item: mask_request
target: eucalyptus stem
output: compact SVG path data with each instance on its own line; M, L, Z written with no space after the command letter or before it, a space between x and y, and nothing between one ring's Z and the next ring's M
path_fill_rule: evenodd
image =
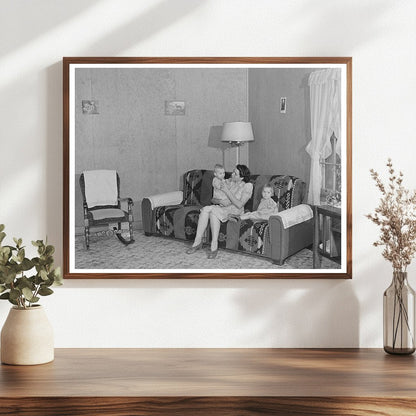
M4 224L0 224L0 287L2 291L0 295L0 299L5 299L20 309L25 309L29 308L39 300L39 296L46 296L53 293L51 286L61 285L63 283L60 268L54 266L54 260L53 256L55 249L53 245L49 245L47 241L40 240L32 241L32 245L36 247L38 255L32 258L26 258L25 247L21 238L13 238L15 245L3 245L3 241L6 237L5 228Z

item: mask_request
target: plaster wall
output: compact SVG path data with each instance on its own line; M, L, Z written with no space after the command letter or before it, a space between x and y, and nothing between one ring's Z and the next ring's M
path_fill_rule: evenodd
M75 77L76 88L75 105L76 124L75 129L75 172L78 178L82 171L93 169L114 169L120 174L121 194L132 198L134 202L134 218L138 224L141 218L141 200L147 196L182 189L182 175L189 169L212 169L216 163L225 164L230 171L234 162L235 153L221 142L217 133L224 121L247 120L248 109L247 86L247 69L212 70L208 69L102 69L77 69ZM165 115L165 101L177 100L185 102L185 115ZM82 100L93 100L98 102L98 114L82 114ZM83 224L82 204L77 186L76 215L76 225L81 228ZM242 149L246 160L247 149Z
M416 79L416 3L406 0L340 0L336 2L299 0L283 1L217 0L198 2L193 0L157 1L74 0L70 2L43 0L27 2L2 0L0 22L0 221L6 224L8 236L22 237L25 242L46 236L57 246L57 264L62 261L62 56L353 56L353 280L322 280L71 280L42 302L55 329L56 347L382 347L382 293L390 283L391 269L371 243L377 239L377 228L363 216L374 209L378 195L367 170L372 167L384 173L387 156L405 173L405 185L416 188L414 126ZM0 305L0 326L6 318L10 306L3 301ZM409 269L410 283L415 286L416 269L413 263Z
M261 174L266 174L271 172L296 176L300 178L309 184L310 168L310 158L304 149L311 139L310 128L310 100L308 79L311 69L281 69L277 70L262 69L249 71L249 116L256 134L256 140L251 144L249 157L250 165L254 172ZM280 97L286 97L286 113L280 113Z

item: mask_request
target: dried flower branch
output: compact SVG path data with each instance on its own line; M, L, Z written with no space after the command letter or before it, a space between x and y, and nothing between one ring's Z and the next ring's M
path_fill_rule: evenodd
M388 183L385 186L381 181L378 173L372 169L370 171L371 175L382 195L379 206L375 209L375 213L366 215L371 221L380 226L380 235L379 240L373 243L374 246L385 246L382 253L383 257L392 263L394 271L398 271L405 272L407 267L411 262L416 252L416 191L410 191L402 185L403 179L403 172L397 174L393 167L391 159L389 157L387 164L389 175Z

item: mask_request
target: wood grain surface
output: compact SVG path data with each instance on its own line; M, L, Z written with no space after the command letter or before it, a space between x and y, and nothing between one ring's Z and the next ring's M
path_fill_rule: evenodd
M0 414L37 415L254 415L260 414L275 415L416 415L416 366L414 356L390 356L377 349L57 349L55 361L41 366L15 366L1 365L0 370Z

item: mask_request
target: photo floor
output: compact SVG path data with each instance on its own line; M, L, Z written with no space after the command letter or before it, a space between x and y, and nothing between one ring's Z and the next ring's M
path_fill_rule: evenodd
M207 259L207 253L208 247L198 251L191 255L186 254L186 250L191 244L183 241L154 236L148 237L137 231L134 235L135 243L125 246L114 236L92 236L90 240L90 249L86 250L83 236L76 236L75 243L75 268L80 269L312 269L312 250L304 249L287 259L282 266L274 264L268 259L246 254L219 249L216 259ZM326 258L322 258L321 269L339 269L340 265Z

